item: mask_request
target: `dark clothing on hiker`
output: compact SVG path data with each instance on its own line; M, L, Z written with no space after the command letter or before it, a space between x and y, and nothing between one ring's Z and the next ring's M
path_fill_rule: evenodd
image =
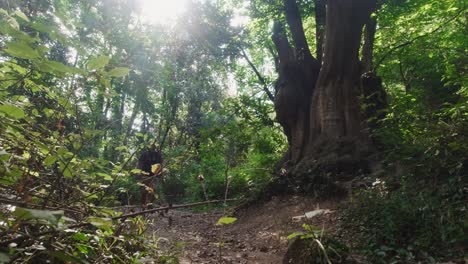
M138 168L143 172L139 178L140 182L146 186L141 186L141 203L143 207L146 207L147 203L153 203L154 199L156 177L158 177L162 169L162 156L160 152L155 150L148 150L143 152L140 156L138 164Z

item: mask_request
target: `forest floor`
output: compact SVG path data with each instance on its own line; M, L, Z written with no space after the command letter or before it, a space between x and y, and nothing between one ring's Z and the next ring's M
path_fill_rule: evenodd
M176 254L180 263L281 263L288 246L287 236L298 231L303 231L302 226L305 223L324 228L325 231L333 233L338 220L338 216L335 210L340 205L338 201L325 201L319 202L311 198L296 196L273 197L269 202L250 206L236 213L237 221L230 225L216 226L218 219L223 216L222 212L197 213L179 210L171 210L164 216L155 214L148 217L150 221L148 232L157 238L162 254ZM318 215L312 218L292 219L318 209L327 209L324 214Z

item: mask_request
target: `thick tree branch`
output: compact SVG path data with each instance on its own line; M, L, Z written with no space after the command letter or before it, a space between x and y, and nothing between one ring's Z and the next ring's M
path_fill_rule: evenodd
M288 40L286 34L285 30L283 26L280 21L275 21L274 24L273 31L272 40L275 45L278 52L278 55L280 64L283 64L294 59L294 53Z
M255 73L257 77L262 85L263 90L264 90L268 97L273 103L274 101L274 97L273 95L268 88L268 86L264 78L263 77L252 62L247 55L243 49L241 47L241 51L242 55L252 69Z
M287 22L289 26L294 43L295 44L296 56L302 56L310 58L315 61L311 53L306 39L304 30L299 10L297 5L296 0L283 0Z

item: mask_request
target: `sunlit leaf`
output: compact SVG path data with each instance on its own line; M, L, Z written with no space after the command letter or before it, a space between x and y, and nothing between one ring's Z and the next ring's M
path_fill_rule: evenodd
M216 224L217 225L228 225L233 223L237 221L237 218L231 217L221 217Z
M84 75L84 71L80 69L73 67L68 66L63 64L63 63L56 61L49 60L44 62L41 65L41 69L44 70L44 67L50 69L49 71L50 73L50 70L59 72L63 73L67 73L80 74Z
M110 58L107 56L100 56L90 59L87 65L88 70L89 70L99 69L105 67L109 62Z
M151 171L154 175L155 174L159 172L161 168L161 164L157 163L159 164L155 164L151 165Z
M112 77L122 77L128 75L128 74L130 70L129 68L122 67L118 67L113 69L108 72L108 75Z
M44 159L44 165L49 166L55 163L57 159L55 156L50 155L45 158L47 159Z
M288 241L289 240L293 239L297 237L299 237L305 234L301 232L295 232L287 236Z
M0 112L2 112L13 118L18 119L24 118L25 117L25 113L22 109L18 107L13 105L6 104L4 105L0 105Z
M4 51L12 56L24 59L31 59L38 58L39 56L38 52L28 45L24 43L18 42L11 42L7 44L7 48Z
M118 151L126 150L128 148L125 146L118 146L120 147L116 147L115 150Z
M112 229L112 220L109 218L90 217L87 220L90 224L100 229L107 231L111 231Z
M16 10L13 14L24 20L24 21L29 22L29 18L20 10Z
M112 181L112 176L108 174L104 173L101 173L100 172L96 173L97 175L102 177L105 179L103 180Z

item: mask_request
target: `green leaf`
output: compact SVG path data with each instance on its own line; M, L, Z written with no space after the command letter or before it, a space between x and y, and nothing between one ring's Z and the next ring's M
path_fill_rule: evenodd
M79 241L87 241L90 239L83 233L77 232L79 233L75 233L72 237L74 240Z
M51 155L49 156L43 161L44 165L49 166L55 163L57 159L57 157Z
M17 21L13 17L9 17L8 20L9 25L13 28L17 30L19 30L20 27Z
M130 172L134 174L139 174L143 172L142 170L138 169L132 169Z
M305 234L301 232L295 232L287 236L287 239L290 240L303 235Z
M4 51L12 56L24 59L32 59L37 58L40 56L39 55L36 50L35 50L27 44L19 42L11 42L7 44L7 48Z
M29 18L21 11L20 10L16 10L13 14L27 22L29 22Z
M10 258L7 254L3 253L0 253L0 263L10 263Z
M85 73L83 70L73 67L68 66L63 64L63 63L56 61L49 60L44 62L41 65L41 69L46 71L50 72L50 70L59 72L63 73L67 73L78 74L84 75Z
M34 21L30 26L38 31L45 33L51 33L55 31L55 28L53 26L49 25L48 25L43 21Z
M89 70L99 69L105 67L109 62L110 58L107 56L100 56L90 59L87 65L88 70Z
M97 175L102 177L105 179L103 180L111 181L113 180L111 175L105 173L101 173L99 172L95 174L97 174Z
M13 118L18 119L24 118L26 116L24 111L20 108L16 106L12 105L8 105L6 104L4 105L0 105L0 112L2 112Z
M229 217L221 217L216 224L217 225L228 225L233 223L237 221L237 218Z
M42 219L47 221L55 225L57 225L59 219L64 215L64 211L62 210L55 211L43 210L30 209L22 208L17 207L13 213L18 219L26 220L33 219Z
M116 151L120 151L127 150L127 147L125 146L118 146L120 147L116 147L115 150Z
M307 224L303 224L302 226L306 231L313 232L321 231L322 229L319 227Z
M70 169L68 168L66 168L63 172L63 176L66 178L71 178L73 175Z
M86 253L87 255L89 251L89 247L90 249L91 247L84 244L77 244L76 248L77 246L77 248L81 253L86 255Z
M113 69L108 72L108 75L112 77L122 77L128 75L130 69L125 67L118 67Z
M73 142L73 144L72 144L74 149L77 150L79 150L81 148L81 144L78 142Z
M87 220L90 224L100 229L107 231L111 231L112 229L112 220L109 218L103 218L93 217L89 217Z

